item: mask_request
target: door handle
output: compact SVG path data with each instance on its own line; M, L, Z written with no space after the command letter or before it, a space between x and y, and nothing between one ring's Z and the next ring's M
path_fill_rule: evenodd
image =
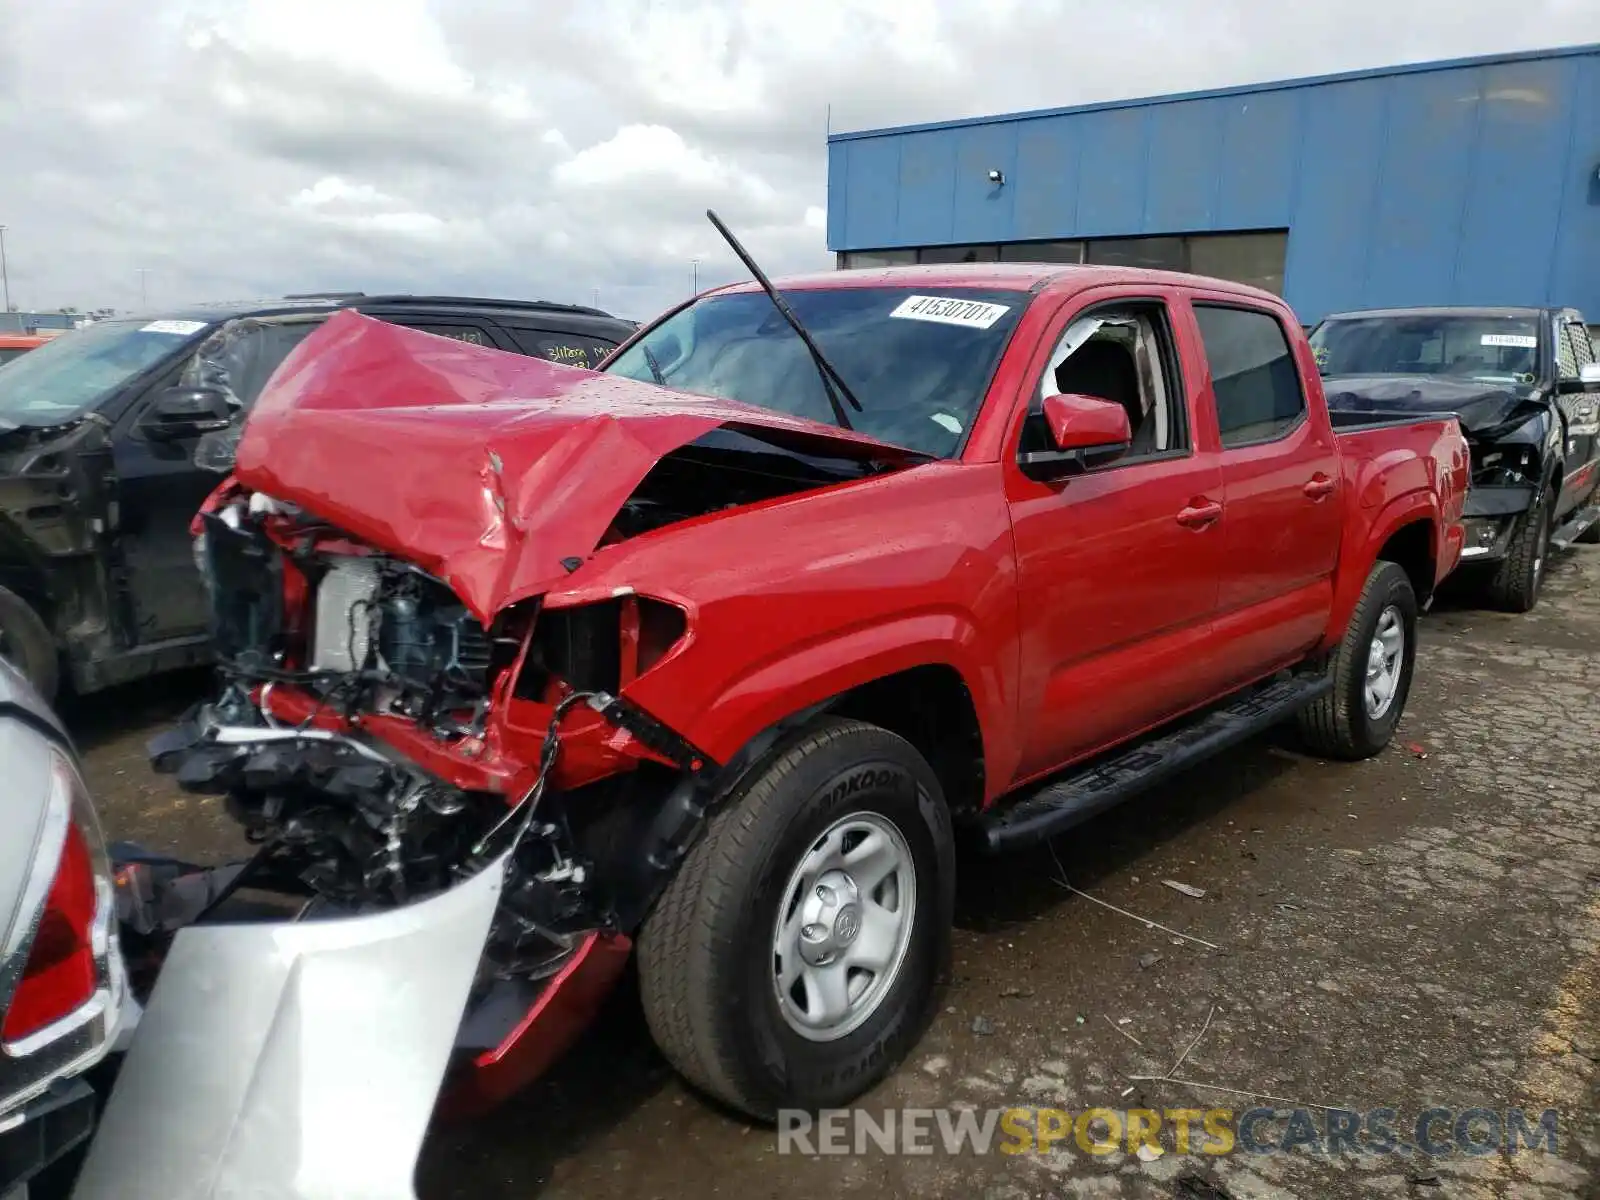
M1318 472L1304 486L1303 491L1306 496L1314 500L1320 500L1331 494L1337 488L1334 480Z
M1216 521L1222 514L1222 504L1197 498L1177 514L1176 519L1179 524L1191 528L1202 528Z

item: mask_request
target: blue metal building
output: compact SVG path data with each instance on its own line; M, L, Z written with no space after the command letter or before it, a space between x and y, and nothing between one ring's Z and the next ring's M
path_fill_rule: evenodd
M1600 45L1426 64L1173 96L829 136L828 241L841 267L917 261L1022 260L1128 263L1194 271L1257 283L1285 296L1307 324L1340 309L1428 304L1573 305L1600 322Z

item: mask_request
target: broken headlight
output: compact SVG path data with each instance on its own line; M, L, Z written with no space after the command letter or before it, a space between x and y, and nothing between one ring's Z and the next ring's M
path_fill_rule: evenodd
M680 607L660 599L632 594L568 608L546 608L538 614L528 663L517 689L525 697L541 697L555 678L576 690L614 694L665 658L687 632L687 615Z
M1538 447L1524 444L1496 444L1472 443L1470 447L1472 470L1471 483L1476 486L1501 486L1537 483Z

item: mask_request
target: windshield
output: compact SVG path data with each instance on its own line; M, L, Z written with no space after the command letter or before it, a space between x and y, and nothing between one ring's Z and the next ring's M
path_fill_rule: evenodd
M846 407L851 425L862 434L938 457L950 457L958 450L988 386L999 357L1029 297L1016 291L938 288L839 288L789 291L783 295L862 406L862 412ZM685 391L724 398L829 424L836 422L816 365L800 339L763 292L712 295L673 315L603 367L604 371Z
M96 406L113 391L194 340L207 326L202 322L174 320L102 321L62 335L8 363L0 374L0 427L46 427L70 421Z
M1322 375L1425 374L1486 381L1534 384L1538 369L1538 324L1534 317L1479 315L1419 314L1415 315L1338 319L1325 322L1312 333L1311 344Z

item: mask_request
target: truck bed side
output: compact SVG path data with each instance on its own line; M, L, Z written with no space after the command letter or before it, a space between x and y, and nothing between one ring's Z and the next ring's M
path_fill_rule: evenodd
M1458 563L1463 543L1462 512L1468 481L1468 447L1458 422L1453 416L1412 420L1383 419L1361 423L1339 422L1336 427L1347 516L1345 522L1333 608L1326 644L1332 647L1342 635L1372 565L1378 558L1393 558L1408 567L1420 597L1425 599Z

